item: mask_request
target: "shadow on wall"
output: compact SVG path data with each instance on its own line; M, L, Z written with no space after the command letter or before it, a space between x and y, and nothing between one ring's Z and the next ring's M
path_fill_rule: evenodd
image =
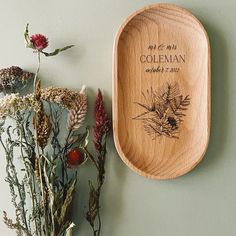
M125 166L121 159L120 159L115 147L113 136L113 129L112 129L109 136L108 146L107 165L107 185L105 188L105 192L102 199L103 212L104 222L103 227L103 231L104 235L119 235L116 225L119 225L119 222L122 222L122 216L124 211L125 211L123 202L124 202L125 195L123 190L125 181L127 174L128 169ZM109 112L111 111L112 105L112 99L106 92L104 95L106 104L109 105ZM111 119L112 121L112 114L110 114ZM109 221L109 224L104 223ZM112 218L109 216L114 216Z
M102 231L102 235L117 235L117 231L116 227L117 223L122 220L121 217L124 210L123 205L124 197L124 193L123 188L127 172L124 168L124 165L120 158L119 158L114 145L112 128L108 137L107 146L107 157L105 166L106 170L105 182L102 188L100 203L101 207ZM88 207L88 193L89 191L88 180L92 180L96 184L96 177L97 172L92 163L88 162L77 172L79 173L77 195L75 198L73 213L75 221L76 226L74 230L75 235L79 234L86 235L91 235L92 230L89 224L85 218ZM89 122L91 131L90 136L91 141L89 145L89 150L94 150L92 141L93 137L93 128L92 128L94 120L93 115L94 103L97 91L89 89L87 89L89 100L88 122ZM102 91L104 98L105 105L110 117L110 120L112 120L111 109L111 98L106 92Z
M223 33L220 32L220 29L215 26L206 24L204 25L209 37L211 49L211 129L210 140L207 152L205 157L199 166L192 172L196 174L198 171L202 171L202 168L206 168L208 169L210 165L214 166L221 157L224 151L229 129L227 120L229 111L228 108L228 103L229 99L228 90L228 51L226 40Z

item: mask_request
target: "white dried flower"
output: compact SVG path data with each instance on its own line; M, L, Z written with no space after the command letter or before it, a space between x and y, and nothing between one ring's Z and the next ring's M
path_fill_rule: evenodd
M49 88L42 89L41 92L41 99L42 99L49 102L53 102L67 109L71 109L74 102L80 95L80 93L78 92L73 91L66 88L54 87L47 87Z
M11 95L6 95L6 96L0 99L0 118L2 118L8 116L15 116L16 113L22 111L28 110L33 111L39 111L40 107L40 105L39 101L36 100L34 94L30 94L22 97L18 94L9 94Z

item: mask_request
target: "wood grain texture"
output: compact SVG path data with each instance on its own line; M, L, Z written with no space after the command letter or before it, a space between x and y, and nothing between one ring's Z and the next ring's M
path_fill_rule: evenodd
M171 179L182 175L193 169L202 159L208 146L210 130L210 49L208 37L202 25L191 13L177 6L168 4L156 4L144 8L136 12L128 18L120 28L115 39L114 52L113 83L113 125L115 144L118 152L123 161L133 170L146 177L156 179Z

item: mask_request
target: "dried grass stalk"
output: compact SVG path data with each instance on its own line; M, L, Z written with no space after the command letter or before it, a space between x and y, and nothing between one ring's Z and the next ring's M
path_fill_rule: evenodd
M85 92L85 88L83 87L79 95L73 104L72 108L69 110L68 115L67 122L67 126L68 130L72 130L80 128L86 116L87 110L87 96Z

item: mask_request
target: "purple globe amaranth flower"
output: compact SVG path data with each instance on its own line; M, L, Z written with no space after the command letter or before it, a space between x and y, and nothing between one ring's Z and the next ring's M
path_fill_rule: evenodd
M32 44L33 48L40 51L44 49L48 46L48 38L45 36L41 34L35 34L30 37L30 41Z

